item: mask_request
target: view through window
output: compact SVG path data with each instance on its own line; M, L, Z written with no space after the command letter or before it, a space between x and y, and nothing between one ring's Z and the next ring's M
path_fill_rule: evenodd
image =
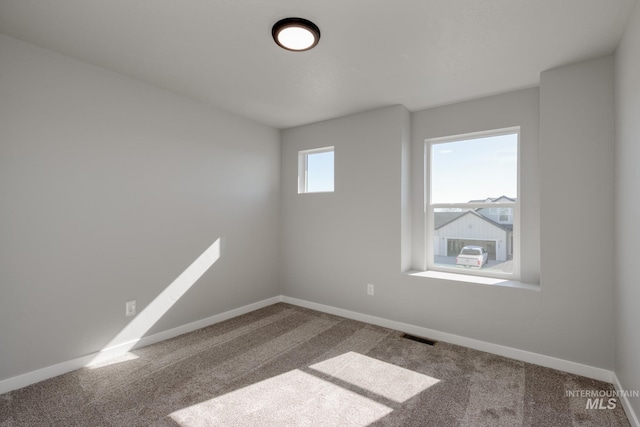
M334 192L334 147L324 147L316 149L299 151L298 193Z
M426 140L428 172L427 181L427 269L461 272L480 275L515 278L519 274L518 253L519 244L518 197L518 162L519 128L501 130L451 137Z

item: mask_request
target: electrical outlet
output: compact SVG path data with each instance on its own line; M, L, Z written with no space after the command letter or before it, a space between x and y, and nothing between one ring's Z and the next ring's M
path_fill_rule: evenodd
M125 313L126 317L133 316L136 314L136 301L134 300L132 301L130 301L126 302L126 306Z
M372 284L367 284L367 294L373 296L374 294L374 285Z

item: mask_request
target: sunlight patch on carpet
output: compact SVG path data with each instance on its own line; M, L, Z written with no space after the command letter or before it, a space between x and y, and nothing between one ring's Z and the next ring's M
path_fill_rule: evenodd
M308 425L366 426L391 413L392 409L380 403L300 370L294 370L189 407L174 412L169 416L182 427L191 427L229 425Z
M169 417L182 427L193 427L227 425L288 425L367 426L391 413L395 404L407 401L441 380L354 352L348 352L305 368L293 370L174 412Z
M437 383L438 379L422 374L373 358L354 352L349 352L333 358L310 366L312 369L386 398L395 402L402 403Z

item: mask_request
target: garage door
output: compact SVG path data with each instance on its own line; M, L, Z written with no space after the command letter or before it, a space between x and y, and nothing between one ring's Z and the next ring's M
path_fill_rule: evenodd
M464 246L477 246L484 247L488 254L489 260L496 260L496 241L482 240L458 239L448 239L447 244L447 256L455 256L459 254L461 250Z

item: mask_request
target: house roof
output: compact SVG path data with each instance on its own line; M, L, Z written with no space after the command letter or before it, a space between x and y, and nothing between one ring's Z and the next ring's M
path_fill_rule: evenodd
M454 222L463 217L467 215L474 215L479 218L487 222L492 225L505 231L513 231L513 224L501 224L490 219L484 216L479 213L475 210L471 210L463 212L434 212L434 229L436 230Z
M443 226L450 223L463 216L468 212L434 212L434 229L438 229Z
M502 196L494 198L479 199L473 200L471 200L467 203L496 203L500 201L514 202L518 199L509 197L502 195Z

